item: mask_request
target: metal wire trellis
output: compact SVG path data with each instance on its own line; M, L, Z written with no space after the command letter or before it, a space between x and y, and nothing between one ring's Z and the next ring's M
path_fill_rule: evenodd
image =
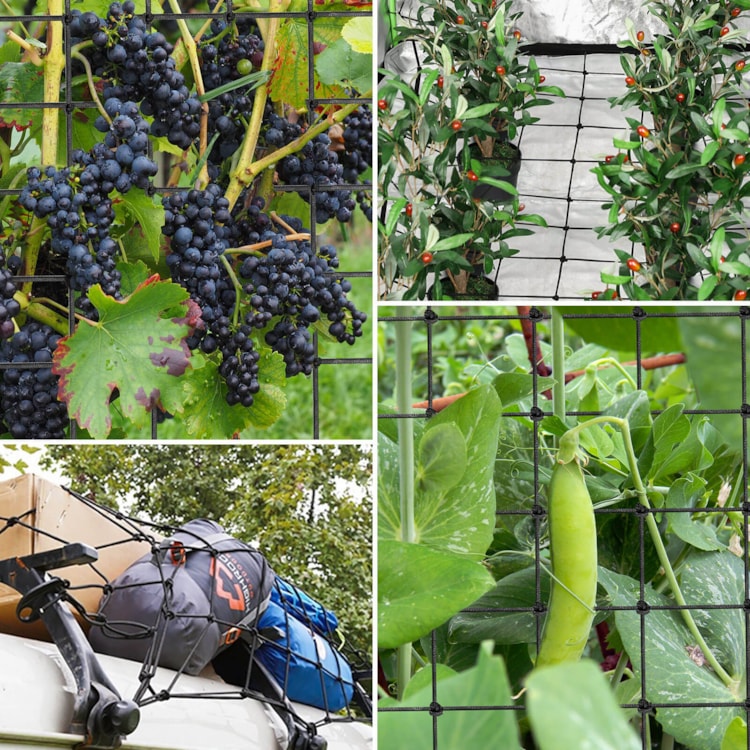
M750 571L746 552L750 514L748 474L747 328L750 308L645 307L597 308L579 307L558 308L566 322L627 322L630 333L605 348L634 354L633 375L638 391L648 386L647 371L680 360L649 356L647 335L666 322L703 321L702 338L710 338L712 329L727 328L727 343L717 353L715 377L732 378L730 393L711 402L691 404L683 412L713 425L718 419L733 419L734 434L741 434L741 448L733 441L731 448L736 449L739 472L725 481L734 482L732 500L647 508L639 502L594 505L601 550L602 524L609 519L626 519L637 526L626 552L633 560L639 590L627 606L602 597L601 577L595 623L585 655L601 663L603 671L611 671L624 652L607 644L607 620L617 613L630 613L639 620L640 648L627 654L636 665L637 699L620 704L639 718L635 722L644 750L651 750L652 732L659 730L649 717L660 718L660 712L697 712L703 725L712 726L721 709L732 710L747 720L750 706L743 697L750 689ZM544 419L552 416L548 377L556 377L542 357L541 343L548 340L550 308L520 307L515 312L507 308L428 306L421 314L406 308L383 308L380 323L386 348L393 339L393 323L410 322L412 327L412 380L415 390L413 411L399 412L389 405L394 386L392 371L380 369L382 420L428 420L446 405L440 391L452 378L444 372L455 373L455 359L465 357L464 365L495 361L506 344L503 334L494 337L497 351L488 352L466 345L464 337L475 326L501 326L506 334L523 330L534 392L520 400L522 408L506 405L500 424L523 422L531 433L527 463L528 490L525 500L518 501L520 491L507 487L511 474L504 474L504 485L496 476L497 528L525 519L524 541L533 557L534 591L526 606L472 606L459 613L501 617L522 617L535 634L530 642L540 648L548 602L542 591L544 541L546 534L546 498L541 467L548 465L548 445L542 437ZM730 505L741 517L736 553L743 572L736 596L711 600L687 597L685 605L670 599L663 603L649 586L652 546L646 526L647 516L654 515L666 529L669 518L706 519L727 513ZM690 685L675 686L676 693L666 699L656 684L664 677L649 645L656 626L651 624L659 612L678 613L691 612L697 620L706 612L734 612L742 645L740 689L736 699L706 700L690 694ZM442 644L446 636L443 627L422 640L425 662L432 667L431 702L417 706L391 705L378 711L404 717L413 711L432 717L432 748L448 748L441 736L441 717L456 712L511 711L521 720L525 710L522 692L506 705L446 705L435 665L446 658ZM565 409L570 426L585 418L603 415L607 410ZM498 459L520 462L511 452L516 444L498 448ZM512 678L512 691L519 691L523 683L521 673ZM650 411L653 419L665 412L652 401ZM582 371L565 375L568 383L583 375ZM381 672L381 689L387 689L385 672ZM692 748L684 739L674 747ZM388 350L380 354L388 368ZM729 587L726 581L716 580L719 587ZM722 367L719 362L732 362L732 368ZM701 627L709 635L705 621Z
M137 0L136 15L144 20L150 31L159 31L178 21L220 19L230 24L234 21L277 18L283 21L291 19L305 24L303 47L295 50L295 55L305 58L306 111L313 113L327 106L357 103L371 105L371 97L365 98L352 89L348 98L316 96L317 86L315 63L319 42L318 28L332 19L349 18L373 18L370 9L325 10L308 0L304 9L281 12L249 11L245 5L230 0L220 3L217 10L202 9L189 1L184 4L184 12L173 12L168 3L151 0ZM61 112L61 166L71 167L71 153L82 144L75 142L75 120L98 108L93 100L75 98L73 61L70 26L77 4L72 0L64 0L62 16L34 12L34 2L26 2L16 15L0 8L0 24L7 26L20 23L27 25L55 22L62 24L64 59L60 102L22 101L10 90L0 103L0 115L17 110L32 110L41 116L45 110L55 109ZM357 341L350 356L338 356L331 345L323 346L317 331L311 337L315 353L312 374L308 379L310 385L309 421L297 421L295 434L281 437L309 437L319 439L326 423L335 423L342 416L340 394L330 394L321 389L321 373L344 366L360 373L356 380L369 392L371 356L371 336L365 328L365 335ZM372 295L372 270L361 270L362 260L351 264L351 256L344 246L340 254L341 266L335 271L335 277L353 282L353 291L350 295L360 309L368 310ZM66 276L52 273L40 274L32 277L16 276L19 282L47 283L56 289L55 297L67 310L68 332L73 333L76 317L76 294L70 286ZM297 193L309 203L308 225L312 252L317 253L321 245L331 242L330 235L325 237L316 228L316 200L324 187L313 185L277 185L273 188L280 193ZM162 196L183 188L166 185L164 170L161 169L146 192L150 196ZM325 187L330 190L351 190L353 197L362 190L372 198L372 190L364 183L353 184L340 182ZM157 440L166 416L154 409L151 416L150 437ZM362 254L370 268L370 230L355 229L360 244L367 245ZM14 201L19 195L20 187L4 185L0 190L0 197ZM367 434L340 434L335 432L328 437L361 439L371 437ZM70 439L78 438L78 425L71 419L68 430ZM149 138L148 154L152 157L165 157L163 152L154 153L154 145ZM13 367L22 370L38 367L30 363L16 363ZM10 367L9 363L0 361L0 372ZM345 231L342 235L346 244L351 240ZM356 216L358 223L366 224L363 216Z

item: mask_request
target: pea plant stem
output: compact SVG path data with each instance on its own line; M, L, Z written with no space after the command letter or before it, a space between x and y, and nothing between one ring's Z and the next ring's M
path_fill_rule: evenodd
M639 471L638 464L627 420L602 415L580 424L568 431L566 435L572 439L580 432L590 426L607 423L616 426L622 434L624 445L638 500L644 507L650 510L651 505ZM677 604L682 607L688 605L682 593L653 513L646 514L646 524L663 570ZM679 611L687 627L706 659L708 663L726 686L731 686L735 683L718 661L703 637L689 609L683 609Z
M414 510L414 424L412 418L398 419L399 466L401 527L401 540L412 544L415 539ZM398 414L407 414L411 409L412 392L411 381L412 377L411 360L411 321L400 321L395 324L396 350L396 398ZM404 690L411 677L412 647L410 643L399 647L397 653L397 675L398 699L402 699Z
M562 315L557 308L552 307L552 344L553 374L555 381L553 388L553 414L565 423L566 410L565 399L565 340L564 321Z

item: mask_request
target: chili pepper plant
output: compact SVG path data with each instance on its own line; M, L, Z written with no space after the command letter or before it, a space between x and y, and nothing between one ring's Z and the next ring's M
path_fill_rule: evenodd
M183 13L178 0L168 0L168 17L146 12L143 2L91 2L66 14L63 0L40 0L36 11L50 20L10 17L0 54L0 184L6 192L0 205L0 432L17 439L66 437L69 419L77 421L80 437L137 437L147 433L154 412L163 422L164 437L227 438L270 426L284 413L286 380L310 374L318 359L314 338L325 348L359 339L366 316L350 297L353 284L340 273L338 252L318 233L370 218L371 113L367 103L371 86L371 7L369 1L316 3L320 16L310 28L297 0L240 0L227 12L223 2L191 3L191 13Z
M534 232L518 223L547 226L541 215L525 214L510 173L518 171L520 152L512 142L521 128L538 120L532 114L533 108L550 102L545 96L562 96L560 88L546 84L533 57L523 55L519 13L510 13L511 1L460 0L450 6L436 0L420 3L416 25L396 28L396 42L414 42L424 67L410 81L385 70L378 99L380 172L378 182L384 209L379 226L380 276L386 295L401 295L406 299L437 298L493 298L493 283L474 286L474 278L490 274L499 259L513 255L512 238Z
M417 323L400 320L395 335L396 400L382 403L384 414L406 415L430 406L430 419L384 419L379 438L379 634L381 689L379 735L382 748L405 743L416 748L433 748L433 722L437 721L438 747L457 747L468 741L517 749L574 750L593 742L597 747L715 750L746 746L745 697L747 650L744 625L746 532L743 514L743 462L736 437L739 424L718 422L701 412L690 357L672 347L711 334L740 348L739 326L728 335L721 318L663 319L649 325L637 367L623 346L636 337L623 335L632 319L568 319L554 310L551 319L537 317L538 350L529 341L527 312L487 333L485 343L500 349L466 362L465 381L434 381L463 391L459 398L416 403L411 384L421 383L420 338L409 329ZM442 347L437 321L432 319L434 350ZM438 371L453 368L448 357L438 359ZM463 706L480 710L461 716Z
M661 28L653 37L628 23L628 38L622 43L630 48L621 57L624 91L609 101L616 107L641 110L641 118L627 117L628 135L614 140L615 153L607 155L593 171L610 199L603 206L609 211L607 224L597 229L599 236L609 236L613 241L626 239L635 245L637 258L632 257L631 248L615 250L621 264L619 274L603 274L602 281L613 287L601 298L612 298L616 292L634 299L745 299L750 281L750 245L744 201L750 193L746 160L749 140L745 78L747 31L735 24L750 7L749 1L711 3L706 0L649 1L646 6Z

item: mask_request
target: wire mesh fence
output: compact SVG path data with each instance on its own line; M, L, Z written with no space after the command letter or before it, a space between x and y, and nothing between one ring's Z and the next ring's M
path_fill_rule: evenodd
M104 437L90 432L92 411L108 410L112 437L229 437L247 428L267 429L285 410L272 391L289 383L294 419L282 420L263 437L368 437L371 428L361 424L337 430L344 411L321 387L331 382L369 397L371 338L365 320L372 308L370 238L372 131L369 70L336 68L342 50L362 66L367 54L354 54L342 35L350 24L371 38L371 5L306 2L93 3L82 10L68 0L18 3L0 14L3 27L0 101L2 225L4 290L2 371L42 369L54 358L60 336L73 336L82 317L107 328L100 299L90 300L89 289L97 287L135 312L133 327L155 330L166 311L147 318L136 299L146 283L179 284L199 309L181 333L197 368L202 356L217 373L217 388L233 409L219 418L226 434L198 434L180 418L185 404L170 405L164 387L154 386L149 360L159 356L148 341L132 364L148 399L139 406L153 412L151 419L117 421L130 412L122 371L87 416L76 405L75 385L59 395L71 419L62 430L39 414L19 414L19 395L4 387L3 425L12 437ZM41 327L32 346L12 339L29 324ZM57 402L56 378L43 389L32 374L33 386ZM268 260L272 243L288 256ZM101 354L118 362L116 351Z
M718 748L731 736L737 747L747 747L748 585L747 325L749 308L439 307L422 309L386 308L381 319L379 533L380 743L397 737L425 735L420 747L453 748L469 733L478 743L501 736L504 747L550 748L598 741L618 747ZM586 485L566 485L565 497L550 484L559 466L575 466L580 461ZM593 575L597 586L595 599L583 591ZM574 434L577 459L564 454ZM420 608L431 601L432 618ZM406 403L398 392L411 387ZM495 690L484 681L494 673ZM413 474L412 490L403 481Z

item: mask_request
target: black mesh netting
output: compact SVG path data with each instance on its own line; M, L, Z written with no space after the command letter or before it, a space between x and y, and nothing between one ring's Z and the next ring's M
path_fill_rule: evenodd
M529 236L511 238L510 245L518 253L496 262L492 275L498 286L499 299L525 299L582 300L604 290L601 273L617 275L620 265L613 248L626 251L640 261L644 260L643 248L624 239L615 242L606 237L598 238L594 228L607 225L607 213L601 206L609 199L591 170L607 156L617 153L612 138L627 140L628 127L626 117L636 118L649 125L647 116L635 109L624 110L610 105L609 98L622 94L627 88L619 56L624 52L613 45L529 44L527 53L534 56L548 85L560 86L566 98L550 98L550 104L532 110L539 121L522 129L517 141L523 155L518 181L518 192L527 212L544 216L548 227L526 226L534 231ZM420 79L418 54L412 43L404 42L400 51L404 59L402 79L419 90ZM381 269L381 297L400 292L399 284L383 285L384 274Z
M381 319L379 461L380 740L386 743L410 732L426 735L423 747L453 748L468 735L481 746L492 737L508 748L599 747L716 749L735 731L736 747L747 747L748 631L748 488L747 307L505 308L435 306L425 309L384 308ZM535 654L543 643L553 581L566 574L549 539L550 479L563 433L580 427L579 456L594 511L599 584L579 666L589 672L566 671L566 664L534 669ZM445 595L455 604L432 604L444 614L413 629L396 596L405 596L415 612L422 602L421 580L436 588L428 566L442 565L450 551L470 558L459 585ZM403 466L414 466L413 510L403 505ZM477 558L494 579L467 595ZM416 582L405 594L383 550ZM616 420L627 422L642 493L629 457L627 442ZM399 546L409 533L424 557L412 558ZM555 368L564 362L565 399L560 403ZM482 506L495 529L478 540ZM572 540L574 553L586 547L583 531ZM398 399L405 382L411 386L408 404ZM558 641L553 647L563 657L571 643ZM413 431L412 459L402 449ZM398 646L406 641L410 660ZM581 515L568 519L575 530Z
M371 680L367 656L347 643L335 614L274 572L270 563L258 550L228 535L217 523L200 518L178 527L141 521L95 503L72 491L43 484L38 492L45 500L17 515L0 514L0 537L6 550L21 554L33 535L35 552L54 550L74 541L91 545L98 551L98 561L53 571L52 575L69 581L54 596L73 610L95 652L140 662L139 685L132 700L140 706L178 698L248 698L273 707L286 725L291 740L296 726L306 730L337 722L370 721L370 698L364 686ZM50 638L44 631L32 629L42 609L52 603L32 595L24 599L19 616L32 623L18 621L6 606L3 631L24 636ZM72 529L50 519L57 514L75 517ZM185 675L198 676L214 680L198 688ZM56 643L63 653L71 644Z

